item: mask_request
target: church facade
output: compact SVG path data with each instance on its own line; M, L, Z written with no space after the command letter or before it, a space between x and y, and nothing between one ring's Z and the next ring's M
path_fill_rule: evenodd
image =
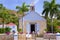
M32 33L33 31L37 33L39 32L39 34L42 34L46 28L46 20L42 17L36 12L35 11L33 5L30 9L29 13L28 11L27 13L24 17L19 20L19 27L23 29L23 33Z

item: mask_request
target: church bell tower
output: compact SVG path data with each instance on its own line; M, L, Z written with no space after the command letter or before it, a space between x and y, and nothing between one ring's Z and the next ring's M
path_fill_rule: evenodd
M30 11L35 11L34 2L34 0L31 0L30 9Z

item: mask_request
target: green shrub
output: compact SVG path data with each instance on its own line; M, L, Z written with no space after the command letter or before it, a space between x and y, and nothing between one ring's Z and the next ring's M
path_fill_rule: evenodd
M5 28L0 28L0 34L8 32L10 32L11 28L7 27Z
M5 28L0 28L0 33L4 33L5 32Z
M56 33L59 32L60 34L60 29L56 28Z
M21 27L19 30L18 28L18 32L22 32L22 31Z
M7 27L5 28L5 32L10 32L11 28Z

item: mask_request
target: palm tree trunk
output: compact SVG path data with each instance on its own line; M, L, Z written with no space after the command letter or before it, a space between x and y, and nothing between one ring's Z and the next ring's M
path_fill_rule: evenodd
M23 31L23 15L22 17L22 33Z
M5 32L4 21L4 20L3 18L3 23L2 27L4 28L4 34Z
M51 31L53 34L53 17L51 17Z
M24 14L23 12L22 19L22 33L23 31L23 20Z
M4 28L4 20L3 18L3 23L2 27Z
M19 22L20 18L18 16L18 25L17 29L19 30L19 28L20 26L19 27L20 23L19 25L20 20Z

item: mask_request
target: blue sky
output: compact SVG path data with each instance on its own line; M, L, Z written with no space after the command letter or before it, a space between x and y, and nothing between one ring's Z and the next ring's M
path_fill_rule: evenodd
M0 4L1 3L7 8L12 10L16 10L16 8L14 8L18 5L21 6L23 2L26 2L26 4L30 4L31 2L31 0L0 0ZM41 14L43 10L43 6L44 0L39 0L35 5L36 12L38 12L41 16ZM60 4L60 0L56 0L56 3ZM52 0L48 0L46 1L50 1ZM34 1L36 2L37 0Z

